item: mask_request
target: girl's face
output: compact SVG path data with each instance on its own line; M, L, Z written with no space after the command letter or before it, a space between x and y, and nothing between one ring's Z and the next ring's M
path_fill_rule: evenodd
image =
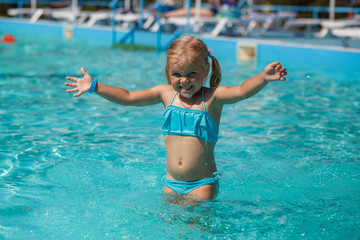
M210 64L208 62L206 65L202 59L194 59L191 61L186 60L175 63L169 60L168 71L170 79L170 83L176 92L180 93L184 97L190 99L194 95L202 88L204 80L208 74Z

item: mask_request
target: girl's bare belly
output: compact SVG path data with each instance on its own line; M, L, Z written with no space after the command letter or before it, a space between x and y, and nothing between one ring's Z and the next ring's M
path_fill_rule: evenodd
M216 166L214 156L214 143L209 143L201 139L194 137L188 136L166 135L164 137L167 153L167 178L174 180L181 181L192 181L210 177L212 177L214 172L216 172Z

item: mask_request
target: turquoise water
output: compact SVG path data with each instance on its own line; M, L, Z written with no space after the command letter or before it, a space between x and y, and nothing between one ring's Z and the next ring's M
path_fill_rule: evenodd
M79 98L73 98L63 85L66 75L78 75L81 65L100 81L132 90L146 88L166 82L163 69L165 57L149 52L130 52L108 48L95 48L67 40L41 39L23 36L13 45L0 45L0 239L219 239L360 239L360 120L360 70L346 71L319 65L311 69L288 69L288 81L284 83L273 83L253 98L225 108L220 129L221 135L216 148L216 156L219 170L222 174L220 194L216 200L195 206L180 206L166 202L162 193L161 177L165 174L165 153L161 130L163 106L159 105L148 107L124 107L110 103L95 95L86 94ZM224 74L223 85L234 85L255 74L257 65L252 62L233 64L221 60Z

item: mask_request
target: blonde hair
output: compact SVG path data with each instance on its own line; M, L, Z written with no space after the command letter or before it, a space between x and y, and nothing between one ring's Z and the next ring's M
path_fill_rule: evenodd
M217 60L214 56L209 55L208 49L204 42L197 38L190 36L184 36L186 37L181 37L173 41L170 45L167 52L167 57L165 69L166 77L169 84L170 84L169 65L171 59L174 63L180 62L182 58L198 59L202 59L204 62L204 66L207 66L209 57L210 56L212 60L212 66L210 80L210 88L216 88L220 84L221 78L221 71L220 66Z

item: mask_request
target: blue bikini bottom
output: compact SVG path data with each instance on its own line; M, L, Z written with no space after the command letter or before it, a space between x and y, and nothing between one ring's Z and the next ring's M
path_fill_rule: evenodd
M216 172L215 171L214 176L214 177L191 181L185 182L187 181L177 181L169 179L164 176L162 182L163 180L164 185L168 187L174 191L175 192L181 194L187 194L196 189L202 186L207 185L216 184L218 188L219 184L218 183L221 176L220 173Z

